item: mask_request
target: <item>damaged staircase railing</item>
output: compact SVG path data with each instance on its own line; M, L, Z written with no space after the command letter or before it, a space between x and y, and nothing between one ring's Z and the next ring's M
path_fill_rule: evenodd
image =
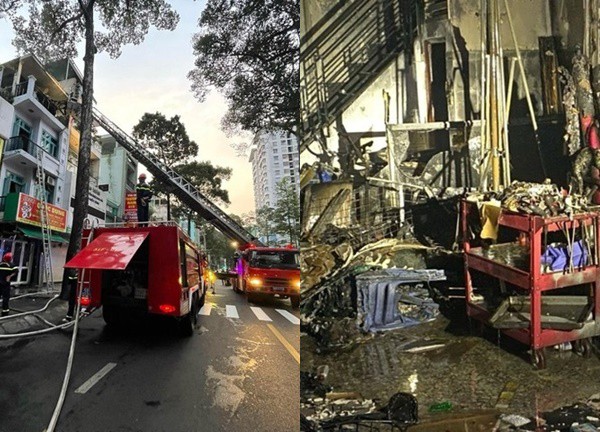
M410 53L417 26L419 11L419 2L415 0L372 0L347 2L328 13L304 35L301 41L301 80L300 84L301 102L300 121L301 151L318 137L321 131L332 123L383 70L402 51Z
M158 160L151 154L141 147L137 141L122 130L94 107L93 112L94 120L103 128L139 162L144 165L153 176L173 188L173 194L194 211L230 238L242 243L252 242L257 245L262 245L255 237L236 222L174 170Z

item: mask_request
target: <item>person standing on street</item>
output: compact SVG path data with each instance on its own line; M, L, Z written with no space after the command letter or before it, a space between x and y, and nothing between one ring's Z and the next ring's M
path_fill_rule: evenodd
M67 273L67 282L69 287L68 310L63 322L69 322L73 320L76 303L77 291L77 283L78 281L77 270L73 269L69 269Z
M152 190L146 182L146 175L143 173L141 173L138 178L139 182L136 186L137 202L137 209L138 221L140 225L144 225L148 222L149 216L149 202L153 195Z
M12 277L18 272L18 268L13 266L12 261L12 253L8 252L3 255L2 262L0 262L0 295L2 298L2 311L1 316L7 316L10 311L9 307L10 293L10 285Z

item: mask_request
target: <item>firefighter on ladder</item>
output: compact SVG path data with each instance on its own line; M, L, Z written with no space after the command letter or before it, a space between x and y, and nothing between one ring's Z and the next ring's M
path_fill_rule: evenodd
M146 182L146 175L143 173L141 173L138 178L139 182L136 186L136 190L138 223L145 226L148 221L149 217L149 202L153 195L152 190Z
M10 311L9 307L10 293L10 284L12 277L18 272L18 268L13 266L12 261L12 253L8 252L3 255L2 262L0 262L0 295L2 298L2 311L1 316L7 316Z

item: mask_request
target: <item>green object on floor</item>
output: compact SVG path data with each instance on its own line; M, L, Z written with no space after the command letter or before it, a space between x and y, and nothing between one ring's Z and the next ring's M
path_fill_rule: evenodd
M447 412L451 410L452 409L452 405L449 401L445 401L440 403L434 404L429 407L429 412L434 413L443 412Z

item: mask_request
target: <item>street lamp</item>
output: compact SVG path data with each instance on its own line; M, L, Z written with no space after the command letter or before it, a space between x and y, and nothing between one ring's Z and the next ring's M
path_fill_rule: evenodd
M233 241L232 240L231 245L234 249L237 249L239 245L237 241Z

